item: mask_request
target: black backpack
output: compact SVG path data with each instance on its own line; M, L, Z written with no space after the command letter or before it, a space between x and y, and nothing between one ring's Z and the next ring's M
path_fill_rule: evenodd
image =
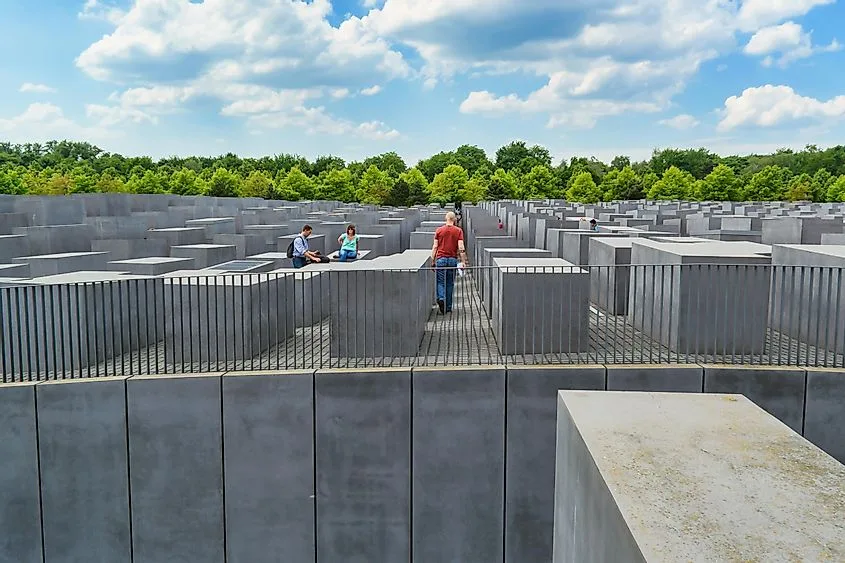
M296 239L301 237L301 235L300 235L296 237L289 243L286 253L287 258L293 258L294 247L294 243Z

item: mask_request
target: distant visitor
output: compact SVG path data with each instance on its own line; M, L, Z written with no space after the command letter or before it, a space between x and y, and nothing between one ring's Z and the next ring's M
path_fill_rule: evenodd
M301 232L289 245L287 254L292 260L293 268L303 268L309 263L314 262L319 263L323 261L322 257L316 252L310 250L307 239L312 234L313 230L311 226L306 224L303 228Z
M338 238L338 241L341 245L338 258L339 262L345 262L357 259L358 255L358 246L359 238L356 233L356 229L355 225L349 225L345 233Z
M455 226L456 218L455 212L447 212L445 220L445 224L437 229L434 235L434 240L432 248L432 260L436 270L436 291L438 308L441 314L451 312L453 305L454 284L458 263L459 256L464 267L468 266L462 228Z

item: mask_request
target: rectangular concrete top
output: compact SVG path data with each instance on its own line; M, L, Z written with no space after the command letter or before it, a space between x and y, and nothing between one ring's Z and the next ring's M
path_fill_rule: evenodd
M723 259L739 258L758 261L767 264L771 253L771 246L741 241L720 241L706 240L702 242L661 242L640 238L635 240L634 246L646 246L667 254L673 255L683 260L684 257Z
M522 258L503 258L499 257L493 259L496 266L498 266L501 272L508 273L549 274L553 273L580 274L586 274L587 271L565 260L558 258L528 257Z
M845 245L824 245L792 244L783 244L778 246L808 252L840 258L845 258Z
M559 401L574 422L646 561L845 561L845 467L745 398L739 395L673 394L617 392L561 391Z
M155 233L164 232L162 233L177 232L204 232L204 229L201 227L173 227L171 228L159 228L149 229L149 232Z
M46 285L83 283L121 281L151 279L149 276L144 276L134 275L113 271L77 271L66 273L32 278L28 283Z
M14 260L28 261L33 260L43 260L66 259L85 256L104 256L109 254L109 252L92 252L73 252L30 256L15 258Z
M188 249L213 249L232 248L236 247L232 245L208 244L194 244L192 245L178 245L170 247L173 249L187 248Z
M144 265L172 264L177 263L186 263L193 259L189 258L172 257L148 257L144 258L140 258L115 261L110 262L110 264L123 265L141 264Z

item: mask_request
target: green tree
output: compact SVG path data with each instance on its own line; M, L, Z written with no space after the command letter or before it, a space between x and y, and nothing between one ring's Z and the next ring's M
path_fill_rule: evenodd
M283 175L281 182L276 185L277 192L282 199L290 201L305 200L313 199L314 191L313 181L297 166L293 166L287 173Z
M644 198L644 192L641 178L629 165L620 170L614 169L608 172L604 177L600 186L601 191L604 195L605 201L622 200L636 200Z
M825 167L817 171L813 177L812 184L811 197L814 202L823 202L827 200L827 194L832 184L835 182L836 178Z
M170 180L171 192L178 195L201 195L207 191L207 187L204 182L194 170L189 168L181 168L173 173Z
M789 182L786 195L786 199L790 201L807 201L812 198L813 188L813 179L810 175L805 173L798 176L793 177Z
M395 152L390 152L365 159L363 163L364 168L368 170L370 167L374 166L380 170L387 173L392 179L397 179L401 173L407 171L407 166L403 159Z
M700 200L705 201L736 201L738 194L738 181L733 169L724 164L719 164L705 179L696 184L695 197Z
M158 173L152 170L147 170L141 175L137 174L133 174L127 183L127 188L131 193L142 194L157 194L166 192L166 184Z
M462 145L455 150L454 155L454 163L463 167L472 178L479 169L486 168L489 176L489 170L492 168L492 164L489 160L484 150L476 146L468 145Z
M428 182L422 171L415 167L400 176L400 178L408 187L408 192L406 205L410 206L417 205L423 205L428 203Z
M574 179L569 189L567 190L566 197L568 201L586 203L597 203L603 200L601 191L593 179L590 173L585 171L580 173Z
M776 165L772 165L764 168L752 176L745 190L745 199L753 201L782 201L785 199L789 181L791 177L789 170L780 167Z
M488 188L487 198L494 201L509 199L514 199L516 192L516 181L512 174L499 167L492 176L489 183Z
M214 171L208 184L207 195L215 197L239 197L241 186L241 177L225 168L221 167Z
M642 175L642 192L644 197L650 192L652 188L659 180L658 175L653 172L647 172Z
M457 156L452 152L441 152L427 159L423 159L417 164L417 168L424 174L428 182L432 182L436 175L444 171L446 167L452 164L456 164Z
M354 186L352 173L347 168L333 168L326 173L321 179L317 188L317 197L320 199L345 202L350 202L354 200Z
M94 187L94 191L98 193L119 193L127 191L127 187L117 171L113 168L108 168L101 173Z
M845 202L845 175L841 175L830 185L827 196L828 201L833 202Z
M501 168L506 171L510 171L518 168L523 161L531 156L530 152L524 141L513 141L507 145L503 146L497 150L495 165L497 169Z
M652 155L651 164L652 171L658 174L662 174L672 167L688 172L696 179L704 179L715 167L718 163L720 157L703 148L698 149L687 149L683 150L675 149L655 150Z
M674 166L672 166L664 172L663 177L653 185L648 194L649 199L660 200L680 200L688 198L695 181L694 177L688 172L681 170Z
M311 168L311 172L314 176L318 176L324 173L326 173L332 170L337 170L345 168L345 161L341 158L334 156L328 155L326 156L321 156L317 158Z
M0 194L15 195L21 195L27 192L23 180L23 174L17 170L11 167L2 167L0 170Z
M444 171L436 176L434 180L429 186L429 201L442 204L451 203L456 203L460 200L460 196L469 180L467 172L459 165L452 164L446 167Z
M382 205L389 199L393 187L394 181L388 172L382 171L374 165L370 165L364 173L359 184L358 193L358 200L365 204Z
M611 168L620 171L626 168L631 166L631 159L626 156L616 156L611 162Z
M536 165L529 172L520 178L519 185L519 191L522 199L540 199L553 198L557 196L557 184L553 173L546 165Z
M273 179L267 172L254 170L249 175L242 183L241 194L244 197L255 197L268 199L272 199L273 187Z
M459 197L462 202L470 202L474 204L486 199L489 185L489 181L485 175L480 171L477 171L469 180L465 185L463 190L459 193Z

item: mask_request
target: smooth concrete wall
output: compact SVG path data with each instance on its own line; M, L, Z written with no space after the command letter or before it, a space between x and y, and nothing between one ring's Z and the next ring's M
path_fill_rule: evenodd
M41 499L43 528L44 560L83 563L93 561L105 563L131 560L132 551L129 500L128 438L126 408L126 378L118 377L44 383L36 386L39 446L41 465Z
M505 368L456 368L442 369L413 369L412 483L413 561L432 563L448 561L495 563L503 560L503 509L505 458Z
M556 402L557 391L563 389L604 390L606 385L606 371L604 366L520 366L507 368L506 412L505 499L505 563L552 561L552 532L554 520L554 496L549 492L554 490L555 462L550 452L555 450Z
M228 373L223 378L222 390L225 491L226 553L228 563L255 563L285 561L314 561L315 552L314 535L314 478L313 371L295 371L282 374L272 372Z
M556 392L560 389L742 393L840 461L845 461L840 429L845 422L845 370L697 365L578 365L574 366L531 366L262 372L93 379L51 383L0 385L0 556L0 561L128 561L124 551L130 539L135 561L268 561L315 561L329 563L353 561L485 562L529 563L552 560Z
M410 476L411 454L411 369L386 369L366 372L348 370L317 372L315 383L315 429L317 514L316 531L317 561L329 563L366 563L378 561L409 561L411 541L411 497Z
M133 563L159 563L163 561L206 563L224 561L223 448L221 390L221 378L219 374L190 376L156 376L133 378L127 382L127 412L129 431L129 455L132 526Z
M39 469L36 412L35 385L31 383L5 384L0 389L0 561L20 563L43 563L41 532L41 514L39 484Z

